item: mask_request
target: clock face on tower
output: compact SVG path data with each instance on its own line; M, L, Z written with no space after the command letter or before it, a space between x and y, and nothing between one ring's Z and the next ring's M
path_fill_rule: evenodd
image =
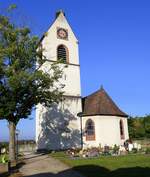
M61 39L68 39L68 31L67 30L62 28L58 28L57 31L57 37Z

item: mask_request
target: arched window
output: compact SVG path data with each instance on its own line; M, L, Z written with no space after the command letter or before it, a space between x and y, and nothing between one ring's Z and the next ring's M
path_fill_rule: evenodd
M63 45L59 45L57 49L57 59L60 60L65 61L63 62L68 63L69 60L68 59L69 55L68 57L68 51L67 47Z
M86 132L86 139L87 141L91 141L95 140L95 127L94 122L90 119L89 118L86 122L85 128Z
M120 135L121 139L124 139L125 138L124 133L124 128L123 121L121 119L119 125L120 123Z

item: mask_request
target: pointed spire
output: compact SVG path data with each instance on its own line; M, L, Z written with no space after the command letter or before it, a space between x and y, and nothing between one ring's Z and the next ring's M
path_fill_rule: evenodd
M61 9L57 11L56 14L56 18L61 14L63 14L65 17L65 14L63 10Z

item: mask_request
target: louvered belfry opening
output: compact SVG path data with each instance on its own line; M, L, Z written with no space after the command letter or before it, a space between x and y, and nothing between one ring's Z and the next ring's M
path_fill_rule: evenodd
M58 60L63 60L61 61L67 62L67 54L66 47L63 45L59 45L61 46L58 46L57 52L57 56Z

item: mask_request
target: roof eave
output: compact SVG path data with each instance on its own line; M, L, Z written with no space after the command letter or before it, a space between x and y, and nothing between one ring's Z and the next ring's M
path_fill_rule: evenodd
M128 118L129 116L128 115L124 115L114 114L84 114L83 112L82 117L91 116L112 116L123 117Z

